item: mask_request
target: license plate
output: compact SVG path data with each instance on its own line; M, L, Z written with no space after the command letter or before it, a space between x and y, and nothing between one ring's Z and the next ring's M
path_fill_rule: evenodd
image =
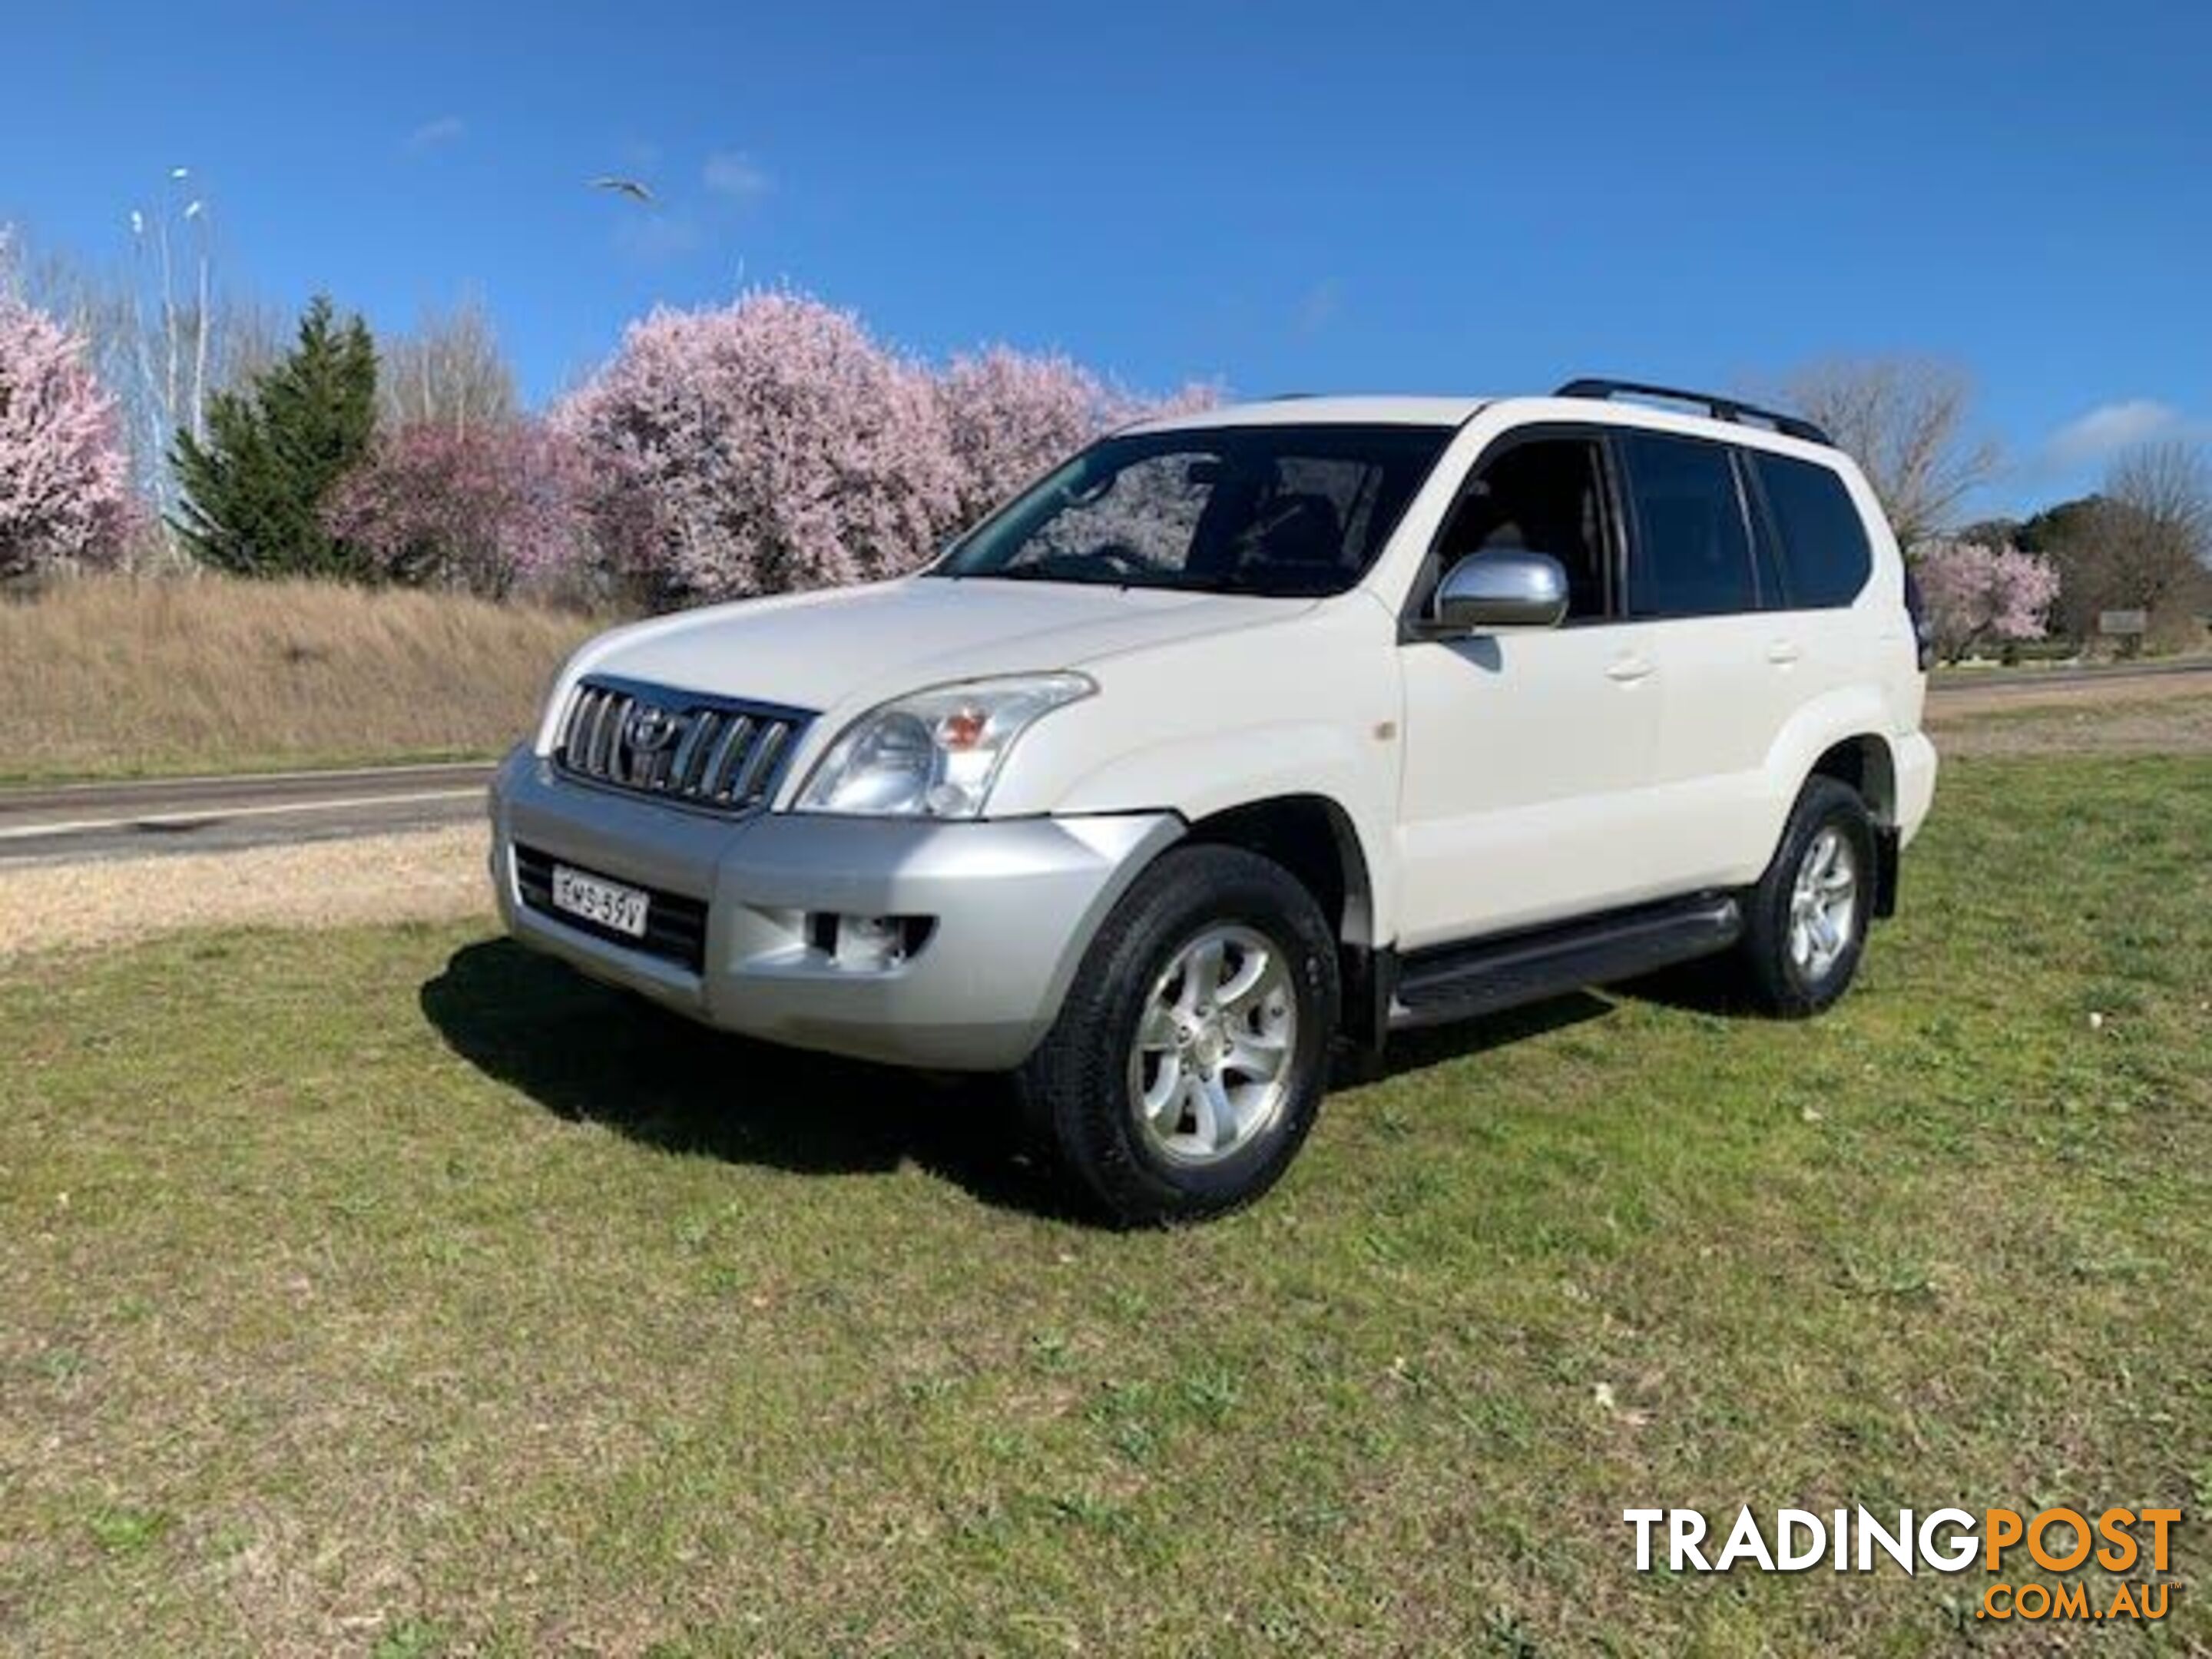
M556 864L552 870L551 900L553 908L634 938L641 938L646 932L649 896L647 892Z

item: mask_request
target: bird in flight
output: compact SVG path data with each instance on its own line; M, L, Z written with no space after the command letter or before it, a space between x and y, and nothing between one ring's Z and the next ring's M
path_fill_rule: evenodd
M655 199L650 189L644 183L633 179L610 175L595 178L590 181L592 187L623 194L643 204L651 204Z

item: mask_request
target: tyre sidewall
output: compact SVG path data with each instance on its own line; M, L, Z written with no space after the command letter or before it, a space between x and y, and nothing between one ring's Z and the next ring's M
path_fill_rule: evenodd
M1092 946L1048 1047L1059 1046L1062 1064L1051 1066L1049 1113L1064 1161L1123 1221L1152 1222L1199 1218L1238 1206L1267 1191L1294 1158L1315 1119L1326 1084L1338 999L1335 943L1311 898L1287 872L1259 856L1229 848L1195 848L1170 852L1126 896ZM1297 1005L1290 1087L1275 1121L1233 1154L1218 1162L1195 1165L1170 1160L1152 1146L1138 1124L1127 1083L1129 1055L1139 1018L1160 975L1194 934L1222 922L1239 924L1260 933L1289 964Z
M1755 955L1753 965L1767 1000L1784 1013L1811 1013L1828 1007L1850 988L1863 952L1872 917L1876 853L1874 824L1861 798L1844 783L1818 775L1810 781L1794 808L1775 858L1753 898L1756 911L1751 940ZM1832 827L1846 838L1853 858L1857 890L1851 934L1842 954L1817 978L1808 976L1791 957L1789 946L1791 902L1796 875L1814 841Z

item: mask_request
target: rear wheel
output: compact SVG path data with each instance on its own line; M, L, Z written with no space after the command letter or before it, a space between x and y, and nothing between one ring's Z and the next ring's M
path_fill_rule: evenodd
M1745 980L1755 1000L1769 1012L1785 1018L1806 1017L1828 1007L1849 988L1862 955L1872 909L1876 867L1875 825L1858 793L1836 779L1818 775L1808 781L1792 811L1772 862L1746 899L1746 928L1740 950Z
M1231 1210L1265 1193L1294 1158L1320 1109L1339 998L1334 939L1311 896L1280 866L1239 848L1200 846L1170 852L1141 876L1099 929L1052 1030L1016 1077L1028 1118L1069 1177L1113 1219L1128 1225L1197 1219Z

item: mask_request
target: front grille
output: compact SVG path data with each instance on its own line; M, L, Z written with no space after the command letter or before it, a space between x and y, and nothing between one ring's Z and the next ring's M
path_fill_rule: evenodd
M677 964L696 974L703 970L708 906L700 900L653 888L642 888L649 895L645 936L636 938L554 908L551 896L553 858L541 850L518 843L513 850L517 886L522 902L528 908L580 931Z
M764 703L735 701L607 677L591 677L580 681L568 699L553 756L561 772L585 781L716 811L738 814L765 802L811 716L804 711Z

